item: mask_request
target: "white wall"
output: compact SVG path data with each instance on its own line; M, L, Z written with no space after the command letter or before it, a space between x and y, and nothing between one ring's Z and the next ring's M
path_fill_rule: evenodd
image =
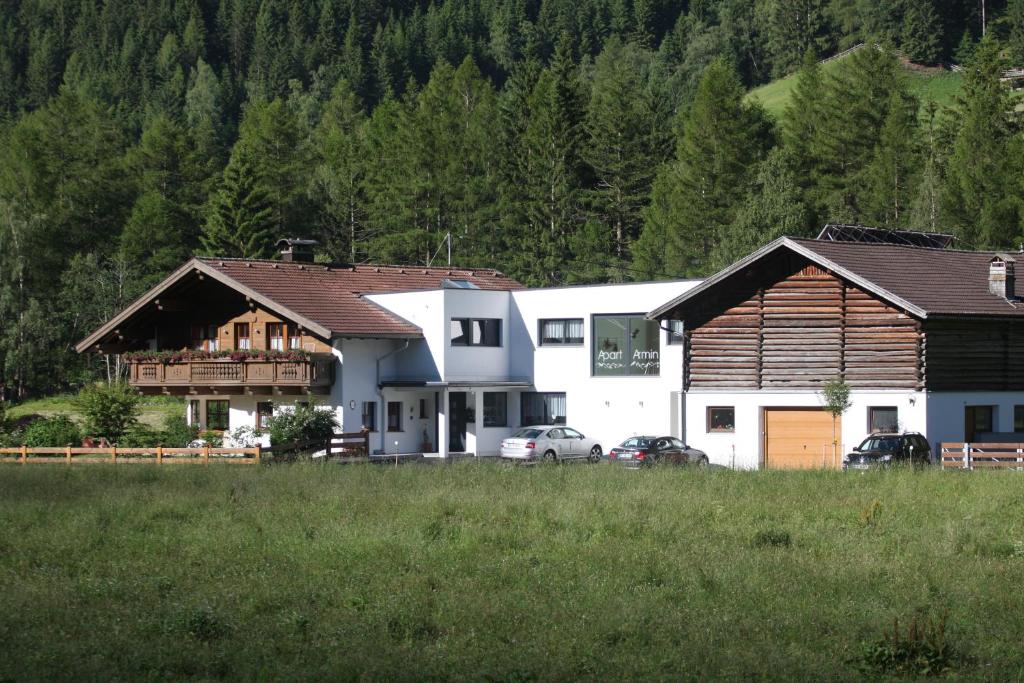
M766 391L690 391L685 394L685 427L684 439L687 443L706 452L711 463L750 469L759 468L763 462L763 420L762 409L768 407L822 407L823 403L819 393L809 390L794 391L788 392ZM900 430L921 432L934 442L927 430L929 417L928 398L924 392L896 391L850 392L852 406L842 415L842 430L840 446L844 454L860 443L869 433L868 407L897 406ZM724 407L735 406L735 432L707 432L707 407Z
M446 290L423 291L366 295L365 298L419 327L423 334L423 339L412 341L409 349L397 354L382 365L382 376L386 379L398 377L428 381L439 381L444 375L445 352L447 345L447 324L445 320ZM376 343L387 343L382 340L370 340Z
M1010 392L932 392L927 395L928 409L927 431L924 432L934 450L940 442L962 442L965 437L965 408L969 406L995 406L993 432L1014 432L1014 405L1024 405L1024 392Z
M629 436L645 433L670 433L674 424L672 394L682 389L682 345L667 343L667 332L662 331L660 339L660 371L657 376L595 377L591 369L592 316L596 314L644 314L697 285L698 281L662 282L539 289L512 292L513 305L510 347L511 374L532 377L537 392L566 392L568 424L589 436L599 439L605 452ZM582 346L539 346L539 320L550 318L582 318L584 322L584 342ZM519 395L514 393L510 398L510 425L519 426Z
M444 291L445 298L444 333L445 346L443 378L448 382L469 381L507 381L510 375L509 320L510 292L504 291L468 290L450 289ZM475 346L451 346L450 320L454 318L482 318L501 319L501 347Z

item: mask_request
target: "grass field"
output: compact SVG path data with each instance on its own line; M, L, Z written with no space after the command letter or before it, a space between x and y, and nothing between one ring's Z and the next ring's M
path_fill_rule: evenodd
M7 415L12 419L35 414L49 417L58 414L65 414L81 424L82 418L74 402L75 396L70 394L66 394L27 401L12 407L7 411ZM166 396L148 396L141 399L139 421L152 428L157 429L162 427L167 414L184 415L184 402L182 398Z
M623 471L609 465L524 468L471 462L448 466L281 466L260 468L113 466L6 467L0 471L0 681L41 680L325 679L518 681L584 679L683 679L854 680L865 675L864 649L879 641L894 620L945 619L953 674L965 679L1018 680L1024 671L1024 482L1017 473L882 472L865 474L704 471Z
M918 71L904 70L904 76L908 81L909 89L921 101L923 113L925 102L934 101L940 108L953 106L962 84L962 74L948 71L932 73L926 73ZM793 74L753 89L747 95L747 99L757 99L778 121L783 119L797 81L797 75ZM851 55L825 63L822 68L825 74L834 75L847 67Z

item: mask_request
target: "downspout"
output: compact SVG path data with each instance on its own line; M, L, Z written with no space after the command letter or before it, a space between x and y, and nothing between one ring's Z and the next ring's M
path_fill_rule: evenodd
M379 425L380 441L382 454L386 454L385 436L387 423L386 424L387 417L386 413L387 407L384 398L381 382L381 362L394 355L409 348L410 344L410 340L406 339L403 346L399 347L388 352L376 359L376 379L377 393L379 397L381 406L381 424Z
M678 412L680 439L687 444L686 437L686 384L685 380L687 369L685 328L681 341L682 353L679 398ZM666 331L670 341L671 336L674 332L671 328L662 326L659 320L659 329Z

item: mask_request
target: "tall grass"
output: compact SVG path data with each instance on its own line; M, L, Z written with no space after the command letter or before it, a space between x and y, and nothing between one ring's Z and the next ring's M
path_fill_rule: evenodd
M878 642L895 621L944 617L946 641L962 655L959 676L997 680L1018 677L1024 666L1020 640L1024 627L1024 496L1016 473L885 472L864 474L657 470L633 473L609 466L513 467L471 462L438 467L317 466L161 469L145 466L7 467L0 471L0 680L59 679L430 679L511 680L669 678L855 679L863 675L865 645Z

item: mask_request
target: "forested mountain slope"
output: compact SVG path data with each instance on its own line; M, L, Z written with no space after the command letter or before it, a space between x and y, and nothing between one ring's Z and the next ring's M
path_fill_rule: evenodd
M456 263L497 267L533 285L705 274L779 234L811 235L826 219L954 231L966 245L1015 246L1021 236L1019 127L997 73L1007 62L1024 63L1024 1L986 3L985 25L974 0L735 0L680 2L672 0L31 0L0 5L0 321L0 383L10 397L49 391L89 376L90 369L69 345L193 252L266 257L279 236L307 236L322 241L322 259L427 263L450 233ZM957 113L922 104L888 47L896 47L920 63L966 63ZM774 116L744 97L750 88L798 71L785 116ZM865 40L888 48L855 52L837 73L822 73L815 60Z

